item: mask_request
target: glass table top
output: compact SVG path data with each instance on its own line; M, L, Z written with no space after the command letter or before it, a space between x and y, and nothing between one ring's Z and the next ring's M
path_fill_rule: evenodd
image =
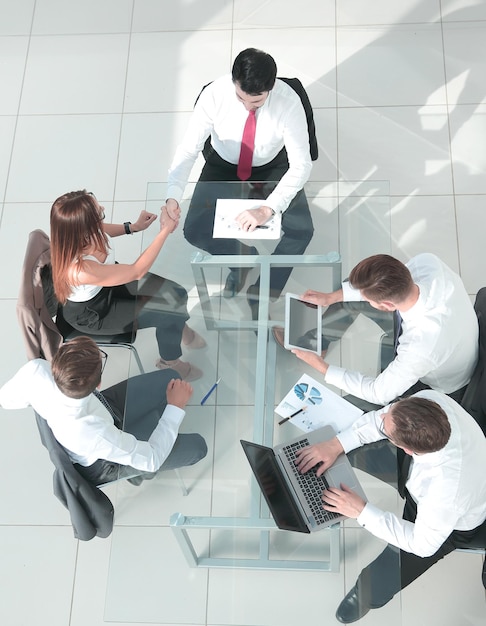
M137 488L121 480L113 486L115 518L104 620L113 622L132 621L152 623L199 623L194 607L176 607L156 596L155 589L161 582L170 597L170 585L188 585L188 591L198 599L208 571L221 572L212 574L223 586L237 580L247 568L265 570L265 576L282 576L287 564L293 576L331 577L332 582L326 594L330 617L360 571L385 545L349 519L334 529L306 535L276 529L240 446L240 438L272 446L293 438L302 431L290 421L279 426L275 408L304 373L324 383L317 372L275 343L271 328L283 325L285 292L301 294L308 288L326 292L337 288L358 260L375 253L391 253L390 213L387 182L311 182L304 187L316 231L303 257L283 259L269 256L277 241L244 239L257 247L258 255L216 256L194 248L183 237L183 223L195 186L189 184L181 205L183 218L178 228L169 238L151 271L182 284L189 292L189 325L205 338L208 347L200 351L183 351L183 359L193 361L205 374L193 383L194 391L180 432L201 432L209 446L208 456L193 467L180 469L189 494L184 497L174 472L164 472ZM375 375L382 365L383 331L369 316L361 314L330 345L326 358L329 362ZM400 500L394 489L388 484L357 469L367 496L380 507L400 513ZM294 269L279 299L268 297L271 263L283 260ZM252 267L242 291L230 299L223 296L228 267ZM137 340L145 371L153 371L157 353L153 331L138 331ZM122 260L132 261L155 235L154 226L143 234L123 239ZM148 183L146 210L158 213L165 197L165 183ZM253 320L246 296L247 288L261 275L258 317ZM125 605L122 598L132 588L126 570L137 571L141 581L139 602ZM157 569L157 582L152 578L152 566L147 565L147 549L158 559L169 555L170 567ZM249 197L248 183L224 183L232 187L226 197ZM396 597L387 609L388 619L401 623L399 604ZM219 378L218 386L202 406L200 402ZM138 374L135 364L129 363L130 376Z

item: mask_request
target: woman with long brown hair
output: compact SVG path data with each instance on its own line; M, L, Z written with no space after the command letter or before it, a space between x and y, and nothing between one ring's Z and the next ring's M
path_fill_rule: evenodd
M188 349L205 347L205 341L185 323L189 317L187 310L187 292L181 285L148 272L167 238L179 224L169 217L165 208L160 214L160 229L155 238L132 264L116 264L110 238L144 230L156 220L156 215L143 211L135 223L113 224L104 222L104 211L93 194L84 190L67 193L59 197L52 206L50 219L51 227L51 252L54 288L57 298L63 307L63 315L67 322L76 329L89 335L126 333L136 328L155 327L160 357L155 364L159 369L172 368L189 382L202 376L202 371L191 364L181 360L181 341Z

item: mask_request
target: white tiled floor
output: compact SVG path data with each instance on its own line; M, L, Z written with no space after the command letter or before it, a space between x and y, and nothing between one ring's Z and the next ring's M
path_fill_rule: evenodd
M0 0L0 263L0 315L4 326L0 385L26 360L15 316L15 303L27 233L34 228L48 229L49 206L60 193L83 187L93 190L118 222L135 217L145 202L147 181L162 181L201 85L230 70L236 52L251 45L264 49L276 57L280 75L301 77L315 109L320 154L311 180L382 180L390 187L391 253L404 260L421 251L434 251L461 274L472 298L483 284L486 183L486 3L482 0L227 0ZM190 356L206 373L198 382L183 429L200 431L208 440L209 458L183 473L192 493L183 499L172 476L158 478L137 489L125 483L107 489L116 504L117 527L111 539L75 542L67 514L51 493L51 464L41 446L30 411L1 412L4 445L0 465L0 588L0 623L9 626L100 626L104 623L203 626L295 626L298 622L333 624L336 601L352 583L358 568L379 551L381 544L349 527L345 533L356 555L339 574L189 570L166 522L176 509L191 514L242 514L248 469L234 451L236 438L251 434L251 395L243 369L251 367L252 337L236 356L225 333L205 351ZM478 626L484 623L486 606L479 576L481 557L454 553L381 611L372 611L361 623L437 626ZM179 235L170 242L161 260L165 274L176 278L195 294L187 259L191 247ZM321 198L315 217L317 230L309 250L317 254L334 242L326 228L335 220L333 198ZM212 400L202 410L197 403L218 372L225 371L217 411ZM146 331L137 340L147 368L156 358L153 337ZM291 355L280 355L289 380L302 370ZM369 484L370 494L393 507L396 497ZM122 376L124 367L111 360L106 385ZM203 331L196 297L191 298L194 326ZM229 549L228 541L216 533L211 540L212 549ZM312 593L319 597L313 608L302 608L296 597L310 598ZM281 534L273 540L276 553L289 553ZM251 551L254 538L248 537L235 550ZM195 542L204 551L208 535L204 530ZM120 241L119 258L130 253L127 243Z

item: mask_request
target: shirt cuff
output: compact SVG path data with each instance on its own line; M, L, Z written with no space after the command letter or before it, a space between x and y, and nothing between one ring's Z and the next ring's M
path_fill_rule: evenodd
M171 198L175 200L180 204L183 193L183 190L177 186L173 185L170 185L167 190L166 199L167 199Z
M354 430L350 427L340 432L336 435L344 450L345 454L361 446L361 443L358 436Z
M358 517L357 521L363 528L372 527L376 522L382 514L381 510L375 506L369 503L366 503L365 507Z
M163 420L168 424L173 425L177 430L182 422L186 411L174 405L168 404L165 409L162 415Z
M352 287L348 280L342 282L343 297L343 301L346 302L358 301L362 301L363 299L359 290Z

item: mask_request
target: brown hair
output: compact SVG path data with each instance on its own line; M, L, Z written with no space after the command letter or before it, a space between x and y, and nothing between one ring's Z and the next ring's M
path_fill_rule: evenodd
M78 271L82 268L82 256L88 245L93 244L100 250L108 252L108 240L101 227L102 221L95 197L85 190L66 193L56 199L52 206L50 217L51 241L51 258L54 288L57 298L61 304L65 303L72 290L73 285L72 278L68 278L73 267Z
M387 300L397 303L405 300L412 290L414 283L411 275L408 269L403 263L391 256L384 254L378 254L367 258L358 263L351 271L349 277L349 281L352 287L358 290L367 298L376 302L381 302Z
M393 431L390 436L393 442L418 454L435 452L444 448L450 438L451 430L449 421L445 412L437 403L425 398L412 396L398 401L392 405L390 411L393 423Z
M80 336L60 346L53 359L51 365L52 375L57 386L63 394L71 398L78 399L86 397L95 390L101 380L102 360L100 350L94 341L86 336Z

